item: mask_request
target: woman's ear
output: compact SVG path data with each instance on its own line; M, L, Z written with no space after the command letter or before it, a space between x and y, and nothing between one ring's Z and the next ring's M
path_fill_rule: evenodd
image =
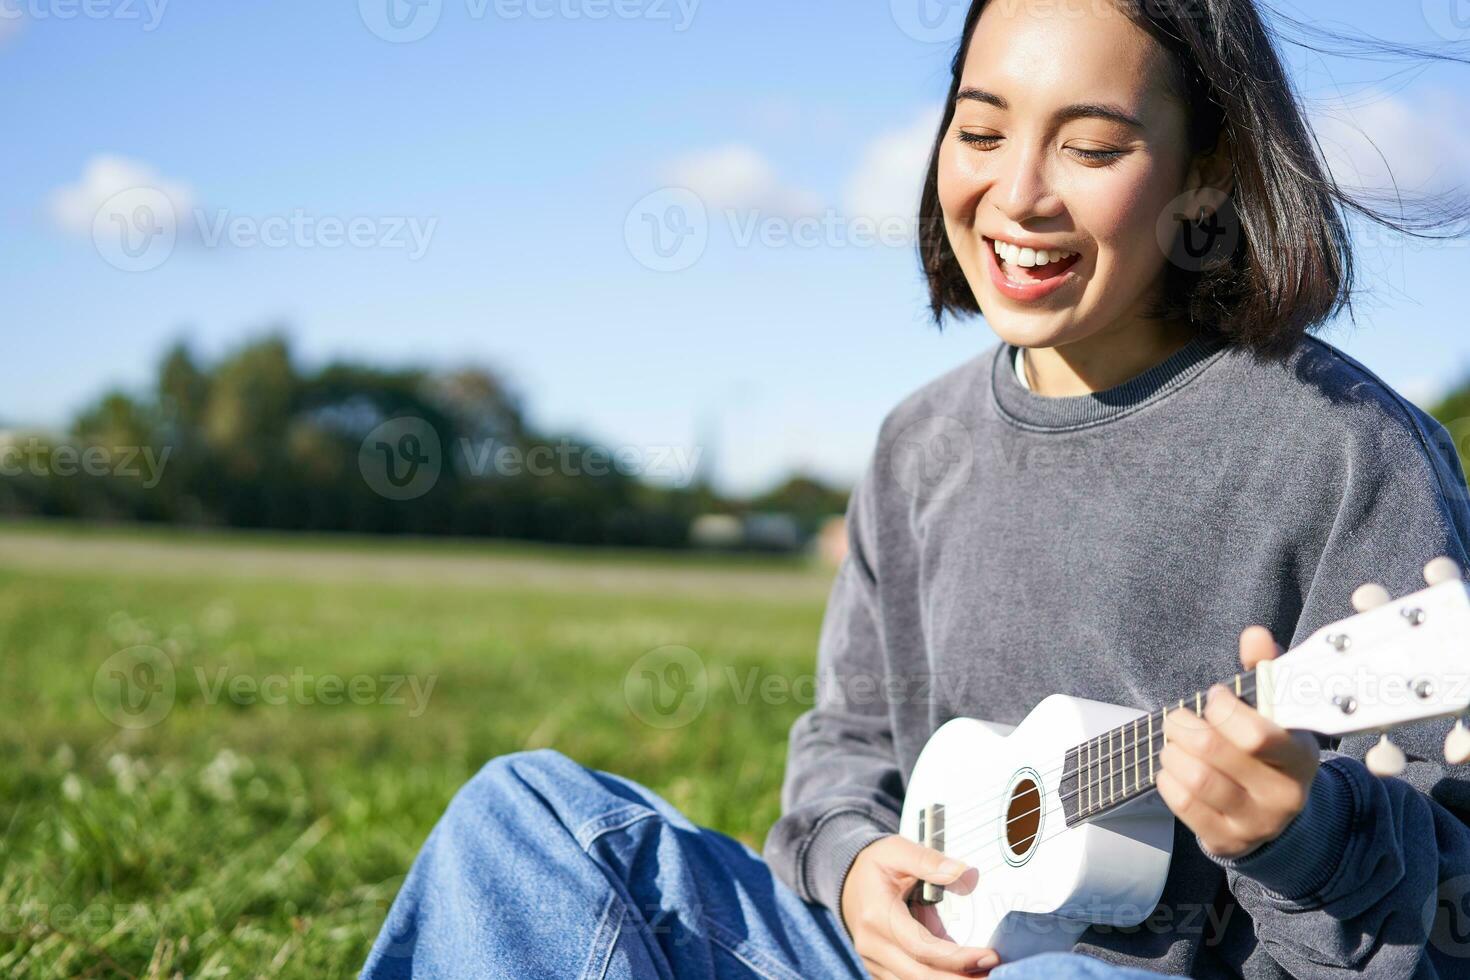
M1234 188L1234 148L1228 134L1222 131L1214 150L1209 154L1195 157L1191 167L1188 187L1198 192L1197 204L1203 205L1214 211L1216 205L1230 195Z

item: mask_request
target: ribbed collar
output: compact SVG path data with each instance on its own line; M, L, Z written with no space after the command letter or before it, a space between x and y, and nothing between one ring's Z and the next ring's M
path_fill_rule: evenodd
M1187 383L1221 355L1229 345L1225 339L1216 335L1200 334L1164 361L1123 383L1110 389L1078 396L1051 397L1038 394L1023 387L1016 376L1014 366L1015 346L1003 341L998 345L991 366L991 387L998 410L1004 418L1025 428L1044 430L1069 430L1100 424L1123 416L1165 397Z

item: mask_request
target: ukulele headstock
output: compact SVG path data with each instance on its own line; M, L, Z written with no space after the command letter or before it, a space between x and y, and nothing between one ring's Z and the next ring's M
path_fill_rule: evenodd
M1331 736L1385 730L1418 721L1460 715L1470 708L1470 607L1470 594L1458 565L1449 558L1437 558L1424 569L1427 588L1394 600L1380 584L1363 585L1352 596L1357 614L1324 627L1284 655L1257 667L1258 698L1268 716L1284 727L1304 729ZM1403 754L1384 737L1368 755L1369 767L1383 776L1394 774L1403 768ZM1470 760L1470 732L1458 721L1446 743L1446 759L1456 764Z

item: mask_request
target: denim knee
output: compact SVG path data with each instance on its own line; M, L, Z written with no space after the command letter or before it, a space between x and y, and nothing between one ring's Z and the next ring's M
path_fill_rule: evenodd
M477 805L519 794L528 786L544 782L547 777L562 778L585 775L585 768L550 747L502 754L491 759L463 786L452 801L451 807L462 802Z
M542 748L502 754L491 759L471 778L470 785L486 782L496 784L508 778L519 780L529 772L581 771L583 767L555 749Z

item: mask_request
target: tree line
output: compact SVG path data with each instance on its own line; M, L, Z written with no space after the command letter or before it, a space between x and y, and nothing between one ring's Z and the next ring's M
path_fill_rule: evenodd
M298 362L284 333L271 333L206 364L182 341L169 348L144 391L109 390L79 414L62 434L10 429L0 435L0 512L6 515L306 531L479 536L589 545L686 547L692 522L699 514L780 511L791 515L807 533L845 506L845 493L802 475L755 499L725 499L712 488L686 447L606 447L573 434L541 432L529 422L524 401L499 374L481 367L444 371L337 362L310 370Z

